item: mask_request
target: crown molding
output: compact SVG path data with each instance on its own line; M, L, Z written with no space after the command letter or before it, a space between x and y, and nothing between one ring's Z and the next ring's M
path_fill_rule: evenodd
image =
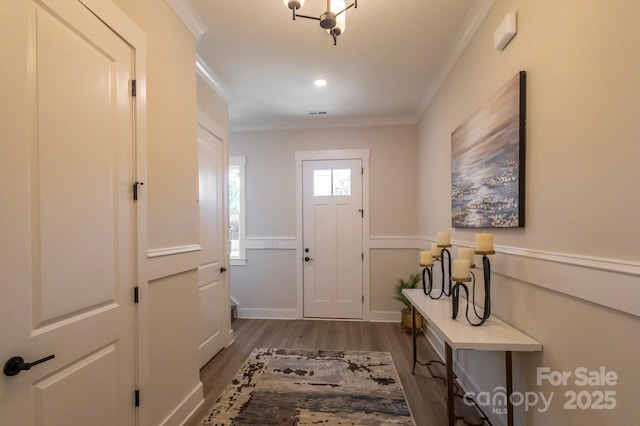
M234 101L228 89L221 81L200 56L196 53L196 70L198 75L221 97L223 101L229 105Z
M431 83L423 96L416 112L416 121L420 120L447 77L460 57L472 40L482 23L485 19L496 2L496 0L477 0L474 5L465 18L448 54L443 62L435 79Z
M165 0L170 7L183 23L191 32L197 41L208 29L192 5L186 0Z
M412 115L406 115L404 116L374 116L351 118L328 118L324 117L312 118L307 118L295 120L287 120L264 122L257 122L235 123L229 122L230 128L229 133L240 132L269 131L280 130L298 130L315 129L338 128L361 127L391 126L398 125L413 125L417 124L416 118Z

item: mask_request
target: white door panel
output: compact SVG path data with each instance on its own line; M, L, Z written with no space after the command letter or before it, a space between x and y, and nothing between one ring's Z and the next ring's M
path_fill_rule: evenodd
M363 314L363 278L362 241L363 235L362 222L362 160L315 160L303 161L303 241L304 251L303 284L304 316L309 317L361 319Z
M109 346L76 362L60 371L34 384L36 404L40 406L34 411L39 415L35 420L35 424L45 424L49 426L67 426L71 424L112 425L118 425L118 419L114 408L118 400L118 381L117 349L114 344ZM77 405L78 401L82 401L82 405L76 408L73 413L73 418L69 417L68 407ZM99 397L88 399L85 395L99 395Z
M10 356L20 356L31 362L53 353L56 357L16 376L0 376L0 425L64 425L75 424L134 425L133 393L135 388L133 288L135 284L134 204L130 193L134 179L133 100L128 89L133 67L131 47L78 1L47 1L9 0L0 2L0 33L3 55L0 107L0 129L11 137L0 137L2 157L0 168L2 219L0 246L0 359L3 364ZM4 49L7 40L13 48Z
M230 302L226 295L225 287L226 283L220 269L226 265L225 258L224 244L223 185L224 181L223 176L224 166L222 141L201 127L198 128L199 183L200 229L200 239L202 248L199 272L199 341L200 363L202 367L225 346L230 328Z

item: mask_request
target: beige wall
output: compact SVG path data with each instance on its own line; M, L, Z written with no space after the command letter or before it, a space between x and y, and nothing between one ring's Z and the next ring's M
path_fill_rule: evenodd
M228 115L223 102L204 87L197 85L195 68L196 40L164 1L141 0L135 1L113 0L146 34L147 46L146 70L147 96L147 148L148 178L142 190L148 201L148 238L150 250L166 249L199 244L198 169L196 142L196 119L198 107L220 125L227 127ZM149 424L177 424L186 418L203 397L199 377L198 338L198 252L172 255L150 259L146 267L150 280L145 302L148 309L148 363L149 381L140 391Z
M197 106L199 111L205 112L207 116L215 121L220 126L226 130L228 127L228 106L203 79L202 77L198 76L197 79Z
M360 128L319 129L230 133L230 156L246 156L246 226L248 238L273 237L296 237L295 152L336 149L370 149L370 236L414 236L417 228L416 188L417 170L415 163L416 149L416 127L412 125ZM232 296L240 303L241 311L249 309L257 311L272 308L296 310L296 264L295 251L285 255L267 254L268 250L248 250L248 265L232 267ZM371 309L397 311L400 305L391 298L390 283L379 279L382 265L371 262ZM403 254L415 259L415 252L408 251ZM402 275L411 271L393 269ZM275 296L279 303L270 303ZM277 267L269 262L273 257Z
M626 264L640 260L640 189L640 169L637 164L640 157L638 109L640 105L640 86L636 80L640 72L640 34L636 27L640 4L633 0L568 2L549 0L498 0L419 123L419 160L421 164L419 182L419 234L434 237L439 230L450 230L450 185L432 185L438 181L450 183L450 133L519 70L527 70L526 226L522 229L494 230L496 244L528 251L559 254L564 257ZM585 269L500 253L495 256L496 271L492 281L493 312L543 343L543 353L515 356L520 390L556 394L548 412L519 412L519 420L536 425L563 424L630 424L638 421L640 370L636 367L640 346L640 318L561 293L561 285L580 289L591 283L577 280ZM594 371L602 366L619 374L619 383L613 388L536 386L536 367L572 372L583 366ZM470 352L458 355L459 368L464 369L476 385L487 390L501 385L504 376L502 355ZM570 390L616 390L616 410L564 410L565 391ZM505 15L517 9L519 32L504 52L493 49L493 32ZM640 289L633 284L629 293L620 292L626 280L635 279L624 274L604 272L606 278L600 282L621 300L631 298L640 301ZM474 230L452 230L452 240L474 242Z

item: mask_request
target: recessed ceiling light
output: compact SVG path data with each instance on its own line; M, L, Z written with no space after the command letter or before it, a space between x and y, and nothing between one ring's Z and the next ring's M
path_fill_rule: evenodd
M319 78L319 79L314 80L314 85L317 87L322 87L326 86L327 82L325 79L323 79Z

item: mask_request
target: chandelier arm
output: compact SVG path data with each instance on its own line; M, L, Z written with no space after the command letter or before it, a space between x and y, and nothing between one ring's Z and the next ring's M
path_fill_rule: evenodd
M334 46L337 46L337 35L336 37L335 33L332 32L330 33L333 38L334 44Z
M337 16L345 12L349 9L353 7L357 7L356 3L352 3L352 4L346 7L342 10L336 13L336 17Z
M295 14L296 17L304 18L309 19L320 21L321 19L318 17L311 16L298 14Z

